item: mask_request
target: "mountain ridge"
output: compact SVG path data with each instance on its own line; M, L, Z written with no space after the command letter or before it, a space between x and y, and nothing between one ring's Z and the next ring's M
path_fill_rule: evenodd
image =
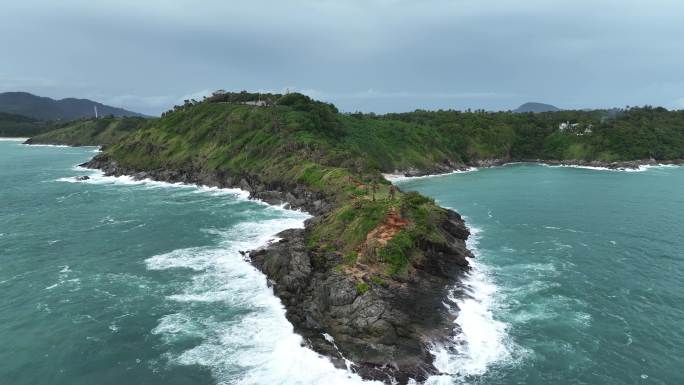
M94 116L94 107L97 107L99 116L105 116L112 115L116 117L143 117L146 115L116 107L109 106L102 103L90 100L70 97L57 100L49 97L40 96L26 92L20 91L0 93L0 112L22 115L28 117L39 120L48 121L66 121L79 119Z
M553 105L544 103L534 102L526 102L521 105L512 112L519 113L526 113L531 112L535 113L546 112L556 112L562 110Z

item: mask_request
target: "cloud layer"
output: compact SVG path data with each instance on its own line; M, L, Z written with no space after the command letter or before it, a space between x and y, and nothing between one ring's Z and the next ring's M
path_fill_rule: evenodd
M3 5L0 14L0 38L5 54L0 63L0 91L26 90L54 97L89 97L147 113L158 113L187 96L219 88L259 90L296 89L334 103L346 111L404 111L419 108L468 108L509 109L529 100L547 102L566 108L601 107L647 104L680 107L684 94L684 22L684 4L680 1L624 1L400 0L265 0L247 1L203 0L92 1L76 0L51 1L27 0Z

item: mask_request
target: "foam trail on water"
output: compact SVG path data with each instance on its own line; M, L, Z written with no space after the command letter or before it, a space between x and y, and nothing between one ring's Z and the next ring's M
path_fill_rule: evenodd
M6 137L0 137L0 141L6 141L19 142L23 142L29 139L30 138L24 138Z
M162 317L153 332L169 343L177 338L190 337L201 338L200 344L178 354L169 356L170 362L181 365L201 365L209 368L219 384L352 384L369 383L349 371L335 368L330 361L302 345L302 338L294 333L292 325L286 320L284 307L268 286L266 278L239 254L239 250L250 250L266 244L278 232L288 228L301 228L307 215L299 212L285 211L280 218L250 223L243 223L222 231L223 241L214 247L180 249L154 256L145 261L149 270L162 270L176 268L188 268L198 272L181 292L168 296L168 300L183 304L189 304L190 308ZM191 308L202 303L210 303L220 312L222 307L237 314L227 320L217 320L214 315L198 316Z
M435 367L444 374L428 378L427 384L449 384L466 382L470 378L485 374L491 366L509 361L512 357L512 344L507 333L508 325L495 319L493 312L497 306L497 287L491 280L486 266L479 261L480 254L477 247L480 229L470 226L471 234L467 242L467 246L476 257L469 261L471 268L461 283L463 291L454 289L450 298L457 307L454 311L458 314L455 321L457 333L451 345L447 346L443 345L435 346L432 352L435 358Z
M548 167L556 168L561 167L582 169L598 171L625 172L642 172L647 171L651 169L668 168L680 167L679 165L671 164L640 165L636 168L612 168L591 166L573 165L551 165L540 163L542 165Z
M63 145L44 144L24 144L25 146L34 147L45 147L64 148L68 148L73 146Z
M386 173L382 175L387 179L392 182L398 182L417 179L421 179L439 177L457 174L473 172L479 169L474 167L470 167L464 170L455 170L447 173L437 174L433 174L418 176L406 176L402 174L398 174Z

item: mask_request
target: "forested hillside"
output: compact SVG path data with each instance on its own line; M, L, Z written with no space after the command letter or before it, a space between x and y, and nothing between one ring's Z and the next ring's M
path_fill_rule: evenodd
M99 119L86 119L55 125L52 129L48 131L30 138L26 143L29 144L51 144L60 145L83 146L89 145L94 146L109 145L117 142L130 133L142 127L149 119L134 117L128 117L118 118L110 116Z
M20 115L0 112L0 137L29 137L53 128L49 123L41 121Z

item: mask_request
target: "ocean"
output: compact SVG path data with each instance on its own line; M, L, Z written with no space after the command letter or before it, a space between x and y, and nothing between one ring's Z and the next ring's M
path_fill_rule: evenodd
M0 343L0 385L84 384L342 384L363 382L355 374L333 367L329 361L303 346L262 274L255 270L239 252L267 244L282 229L302 226L308 214L247 200L243 191L108 177L75 166L91 158L98 149L23 145L16 141L0 141ZM469 295L459 299L457 352L435 346L436 364L444 374L430 379L429 383L514 384L684 384L680 368L684 355L684 261L681 231L684 226L684 168L658 167L635 173L533 165L514 165L459 174L397 181L403 190L417 190L462 213L473 233L469 244L477 256L466 282ZM89 180L77 181L79 175L89 175Z
M637 172L571 167L555 167L532 164L514 164L506 166L440 176L397 181L402 189L418 191L434 198L443 206L455 209L464 216L472 232L470 246L477 256L472 262L473 270L467 280L470 296L460 300L461 312L457 321L463 332L461 354L438 356L441 370L452 374L439 383L500 384L586 384L607 385L630 384L684 384L684 236L684 168L675 166L644 167Z

